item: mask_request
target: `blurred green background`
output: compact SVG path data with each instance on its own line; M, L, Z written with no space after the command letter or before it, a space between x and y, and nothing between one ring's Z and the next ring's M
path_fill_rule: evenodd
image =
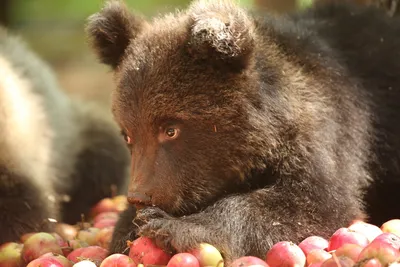
M97 101L108 106L112 87L112 77L107 67L98 63L86 42L84 32L85 21L87 17L100 10L104 0L0 0L0 17L12 31L21 35L31 47L35 51L51 65L55 71L64 90L75 96ZM149 18L158 14L171 11L178 8L185 8L191 0L126 0L127 5ZM309 4L312 0L238 0L239 3L247 8L261 8L279 12L299 8Z

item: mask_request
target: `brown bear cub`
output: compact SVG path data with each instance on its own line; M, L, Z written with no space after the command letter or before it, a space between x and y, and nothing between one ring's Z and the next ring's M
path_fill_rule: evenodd
M286 240L297 242L310 235L330 236L338 227L348 226L353 219L365 219L377 224L400 215L399 209L387 207L396 200L395 196L400 184L400 91L400 21L388 17L383 12L370 8L357 9L346 4L329 4L314 7L302 13L277 17L266 14L254 14L244 10L232 1L196 0L186 10L147 21L129 11L121 1L108 1L100 12L90 17L87 28L91 43L100 60L111 67L115 73L116 86L113 102L113 113L125 136L131 152L131 181L127 195L132 207L122 215L113 238L111 252L125 251L127 239L133 239L140 235L154 238L159 246L174 252L184 251L206 241L217 247L228 261L243 255L252 255L264 258L267 251L275 242Z

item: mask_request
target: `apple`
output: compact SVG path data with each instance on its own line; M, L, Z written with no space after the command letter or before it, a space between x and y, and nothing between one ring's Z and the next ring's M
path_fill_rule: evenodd
M371 242L378 236L384 232L378 227L378 226L361 221L357 221L349 226L348 229L362 234L368 238L369 242Z
M96 237L97 233L101 230L98 228L92 227L88 227L90 228L84 229L79 231L76 238L87 243L89 246L96 245Z
M100 246L106 249L108 249L111 241L114 229L114 227L107 227L102 229L96 234L95 241L96 245Z
M103 228L107 227L111 227L115 226L118 220L119 219L113 218L103 218L105 219L98 220L98 221L94 223L93 227L100 229Z
M29 232L31 233L26 233L21 236L20 239L21 243L24 243L28 238L34 234L38 233L36 232Z
M103 212L99 214L94 217L93 221L94 225L95 223L104 219L114 219L118 220L119 216L118 212Z
M314 263L321 263L328 259L332 257L332 255L326 251L322 249L314 249L308 253L306 257L306 260L307 266Z
M360 267L382 267L382 265L378 259L374 258L370 259L366 259L365 261L362 261L356 264Z
M268 265L266 262L259 258L252 256L244 256L237 259L232 262L231 267L244 267L253 266L268 267Z
M100 267L136 267L136 265L133 260L126 255L116 253L118 254L113 254L104 259L100 265Z
M3 267L21 267L25 266L25 265L21 256L22 252L23 245L15 242L9 242L1 245L0 246L0 266Z
M355 262L357 261L361 252L364 248L359 245L355 244L345 244L343 245L337 249L336 250L334 253L336 256L345 256L351 259Z
M57 223L55 227L54 231L58 234L65 240L71 240L75 238L77 234L78 230L76 227L68 224L62 223Z
M200 243L198 247L188 252L189 253L193 255L198 259L200 266L201 267L207 266L218 267L223 267L224 265L224 261L222 256L218 249L213 246L213 245L206 243Z
M28 263L33 260L38 258L42 255L46 253L51 252L59 254L62 254L62 251L55 237L48 233L41 232L33 235L28 238L24 243L22 251L22 257L26 263Z
M304 253L299 246L291 242L287 241L282 241L273 245L266 255L266 263L271 267L301 267L305 266L306 262L306 257Z
M54 232L53 233L49 233L54 237L56 238L54 239L56 239L59 246L62 247L66 246L66 241L58 234Z
M189 253L179 253L172 256L167 265L167 267L200 267L200 264L197 258L193 255Z
M64 256L66 257L74 250L78 248L84 247L88 247L90 245L86 243L86 242L75 239L74 240L70 240L66 241L66 246L65 246L61 248Z
M66 266L65 266L56 259L52 258L37 258L29 263L26 267L68 267ZM71 266L73 265L69 265L67 266Z
M70 267L72 266L72 262L67 259L67 258L62 255L54 253L49 252L39 257L38 259L47 258L49 259L50 258L54 260L59 262L62 266L66 267Z
M356 244L362 247L368 246L369 242L368 238L364 235L360 233L354 231L344 227L337 230L336 230L329 240L328 251L332 251L337 249L343 245L346 244Z
M89 260L83 260L79 262L78 262L73 265L73 267L97 267L97 265L93 262Z
M400 257L400 253L399 250L394 247L390 244L374 240L371 244L370 244L362 250L359 256L358 261L361 261L367 259L373 258L377 258L380 262L382 265L386 265L395 261Z
M398 236L400 236L400 219L392 219L382 224L381 229L383 232L388 233L392 233Z
M91 216L94 217L99 214L105 212L118 212L117 206L111 198L105 198L101 200L91 209Z
M319 236L309 236L299 243L299 245L298 245L302 250L306 256L311 250L318 249L326 250L328 247L329 242L325 239Z
M108 251L105 249L99 246L91 246L87 247L79 248L73 251L67 256L68 260L72 261L74 263L81 262L79 261L85 260L89 260L93 262L97 265L101 265L100 264L108 255Z
M160 248L156 246L154 242L150 238L144 237L140 237L130 243L130 248L129 257L137 264L141 263L145 265L147 264L160 265L166 265L172 256L165 252Z
M399 250L400 248L400 237L392 233L383 233L374 239L371 243L377 242L382 243L384 243L390 245L395 248Z
M343 256L335 257L337 256L332 256L331 258L325 261L321 264L321 267L351 267L354 265L354 261L347 257Z
M127 197L124 195L119 195L112 198L113 201L116 206L118 212L121 212L125 210L128 206Z

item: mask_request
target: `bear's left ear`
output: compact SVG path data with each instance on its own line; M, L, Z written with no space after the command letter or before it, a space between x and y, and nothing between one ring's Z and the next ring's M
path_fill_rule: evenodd
M108 0L101 11L89 17L86 28L86 32L90 43L102 63L109 65L114 69L120 64L126 49L130 43L141 31L146 22L143 19L131 13L126 6L121 0Z
M244 10L229 0L197 0L189 7L189 14L191 22L190 50L196 54L195 56L205 59L216 60L234 65L240 68L245 67L254 48L254 26L253 21L249 17Z

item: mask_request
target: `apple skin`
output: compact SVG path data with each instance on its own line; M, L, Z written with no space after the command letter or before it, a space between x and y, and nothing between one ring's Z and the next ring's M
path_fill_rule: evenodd
M98 265L108 256L108 251L105 249L99 246L88 246L90 247L85 247L76 249L70 253L66 258L74 263L75 263L79 262L83 260L88 260L92 261Z
M400 237L400 219L392 219L382 224L381 229L383 232L388 233L392 233Z
M314 263L321 263L328 259L332 257L332 255L326 251L322 249L314 249L307 254L306 259L307 266Z
M368 238L369 242L371 242L378 236L384 232L378 227L378 226L361 221L357 221L350 225L348 228L349 229L362 234Z
M166 267L200 267L200 264L197 258L193 255L189 253L179 253L172 256L172 257L169 261Z
M325 261L321 264L321 267L353 267L354 265L354 261L347 257L343 256L338 256L340 257L333 256L333 257Z
M141 263L145 265L147 264L160 265L167 265L169 260L171 259L171 255L165 252L160 248L156 246L154 242L150 238L144 237L139 237L131 243L130 248L129 257L137 264Z
M345 256L351 259L355 262L358 260L360 254L364 248L356 244L344 244L344 245L337 249L334 252L336 256Z
M366 260L364 259L376 258L379 260L382 265L386 265L395 261L400 257L400 253L398 249L387 243L379 242L371 242L368 246L363 249L360 254L358 260L359 261Z
M49 252L60 254L62 254L62 251L55 237L48 233L40 232L30 236L24 243L22 250L22 257L26 263L28 263L38 258L42 255Z
M306 262L306 257L304 253L299 246L291 242L287 241L281 241L272 246L270 250L266 253L266 263L271 267L301 267L305 266Z
M211 245L212 244L205 243L201 243L196 249L189 251L189 253L195 256L198 260L200 264L200 267L206 266L223 267L224 265L224 261L222 256L218 249Z
M306 256L307 256L309 252L315 249L318 249L327 250L329 244L328 240L325 239L319 236L309 236L299 243L299 245L298 245L302 250Z
M329 241L328 251L332 251L337 249L343 245L346 244L356 244L362 246L360 247L365 247L370 243L367 237L362 234L348 229L343 227L336 230L334 234L331 237Z
M100 267L136 267L136 265L133 260L126 255L116 253L118 254L113 254L104 259L100 265Z
M25 266L25 264L21 256L22 255L22 251L23 245L15 242L8 242L1 245L0 246L0 266L3 267L21 267Z

